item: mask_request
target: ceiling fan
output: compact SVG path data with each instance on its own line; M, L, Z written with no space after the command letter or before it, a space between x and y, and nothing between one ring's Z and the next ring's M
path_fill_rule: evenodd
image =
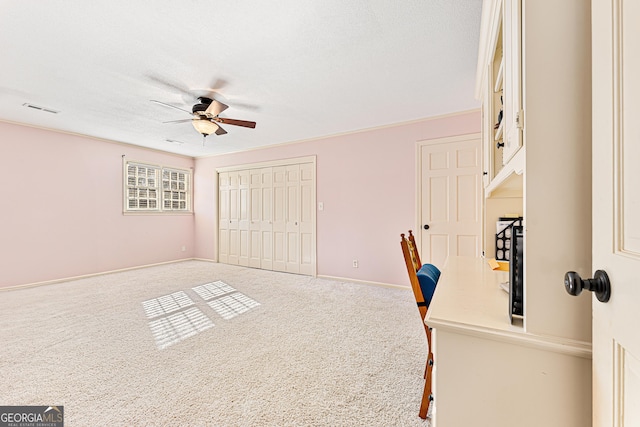
M193 115L194 118L169 121L162 123L179 123L191 121L195 129L205 137L211 134L222 135L228 133L218 123L251 128L256 128L256 122L219 117L219 114L228 108L228 106L211 98L205 97L199 97L198 102L192 108L192 112L169 104L154 100L151 101L156 103L183 111Z

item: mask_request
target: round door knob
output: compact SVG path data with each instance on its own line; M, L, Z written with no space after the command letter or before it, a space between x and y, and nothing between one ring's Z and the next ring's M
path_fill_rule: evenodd
M566 291L571 295L576 296L580 294L583 289L594 292L598 300L602 302L606 302L610 299L611 293L611 285L607 273L603 270L597 270L594 274L594 278L590 279L582 279L579 274L573 271L570 271L565 274L564 282Z
M423 228L425 229L423 230L427 230L431 227L427 224L425 224Z

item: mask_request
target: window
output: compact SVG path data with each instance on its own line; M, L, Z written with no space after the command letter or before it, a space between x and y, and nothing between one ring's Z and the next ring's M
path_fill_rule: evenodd
M191 212L191 171L127 161L125 167L124 212Z

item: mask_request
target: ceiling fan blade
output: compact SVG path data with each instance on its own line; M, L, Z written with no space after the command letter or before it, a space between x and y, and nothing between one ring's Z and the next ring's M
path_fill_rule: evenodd
M256 126L256 122L240 120L235 119L225 118L216 117L214 120L220 123L251 128L255 128Z
M192 119L182 119L180 120L167 121L161 123L180 123L192 121Z
M218 128L215 132L216 135L222 135L227 134L227 131L222 128L223 127L218 126Z
M162 102L156 100L152 100L150 101L164 106L165 106L176 109L192 114L192 112L179 107Z
M215 117L228 108L228 106L218 101L214 100L213 99L210 105L209 105L205 111L205 114L210 117Z

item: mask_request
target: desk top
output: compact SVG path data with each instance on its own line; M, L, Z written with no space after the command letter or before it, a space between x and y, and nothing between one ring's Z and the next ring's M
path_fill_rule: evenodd
M500 288L500 283L508 281L509 272L491 270L485 258L457 257L449 257L446 265L443 270L427 314L427 323L431 326L452 326L480 328L498 331L509 331L522 333L523 327L511 325L509 315L509 297L507 292Z
M509 297L507 292L500 288L500 283L508 280L508 272L491 270L485 258L459 257L449 257L447 263L443 269L425 319L425 324L440 330L492 339L507 342L590 358L591 354L591 344L568 340L555 337L534 335L526 332L525 327L511 324L509 316Z

